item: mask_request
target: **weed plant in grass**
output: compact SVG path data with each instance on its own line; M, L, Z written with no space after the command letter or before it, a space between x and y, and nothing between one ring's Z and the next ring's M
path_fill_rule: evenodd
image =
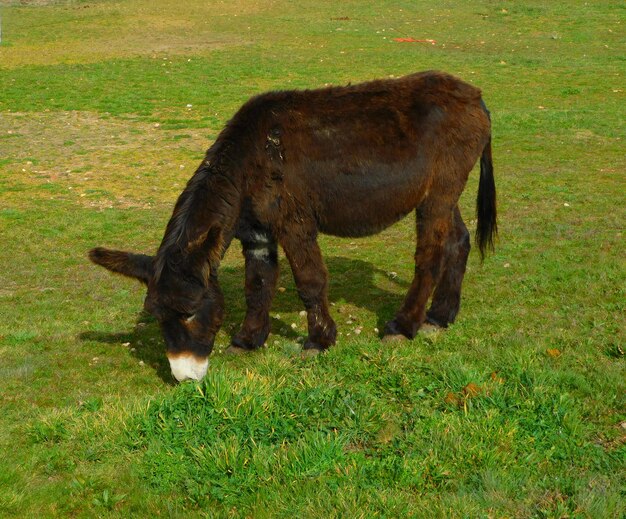
M0 517L106 516L237 517L624 517L626 424L624 206L624 7L617 2L446 2L304 2L186 2L127 0L116 2L8 2L3 5L0 62L0 449ZM228 311L205 381L173 385L157 323L140 312L145 288L89 266L84 252L96 244L154 253L176 198L208 146L235 110L250 96L269 89L310 88L404 74L425 69L444 69L480 86L493 117L500 241L483 265L471 253L458 322L443 333L393 345L381 345L377 330L396 312L413 274L414 225L411 217L373 238L354 240L320 238L330 275L332 312L340 331L337 346L315 360L302 360L298 352L307 327L288 266L284 260L266 349L237 359L222 354L244 316L243 261L237 245L228 250L220 274ZM474 171L460 205L471 228L478 177ZM406 37L435 40L435 44L395 42Z

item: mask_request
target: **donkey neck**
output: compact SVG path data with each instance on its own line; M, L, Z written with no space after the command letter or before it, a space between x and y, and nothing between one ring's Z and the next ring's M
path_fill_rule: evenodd
M240 194L239 183L230 175L212 162L207 153L207 157L192 177L176 202L173 213L167 225L164 237L156 257L156 277L159 278L165 269L180 273L184 270L193 271L206 269L207 261L212 272L216 270L238 220L240 208Z

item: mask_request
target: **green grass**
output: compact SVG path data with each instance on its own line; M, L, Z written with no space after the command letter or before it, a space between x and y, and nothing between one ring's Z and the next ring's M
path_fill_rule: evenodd
M185 2L116 1L5 2L0 53L0 439L0 517L102 516L235 517L624 517L626 412L626 312L624 104L624 7L618 2L453 1L317 2ZM356 240L320 239L331 278L330 299L340 333L337 346L316 359L301 360L299 349L307 328L288 266L281 258L281 287L272 310L272 332L265 349L242 358L222 355L244 314L243 261L237 244L228 252L220 272L228 310L205 381L174 385L156 322L141 313L144 288L89 265L84 252L97 244L152 253L158 244L175 199L208 146L239 105L252 95L270 89L318 87L402 74L430 68L448 70L481 87L493 117L500 237L496 250L481 266L476 253L470 256L459 319L447 332L383 346L377 332L395 312L411 279L414 232L411 217L374 238ZM478 176L474 173L460 202L471 228ZM436 39L436 45L393 42L394 37Z

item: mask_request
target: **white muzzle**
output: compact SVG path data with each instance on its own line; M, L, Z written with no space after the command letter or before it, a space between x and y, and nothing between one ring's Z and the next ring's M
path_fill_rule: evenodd
M208 357L203 358L198 358L192 354L188 353L181 354L169 356L168 358L173 376L180 382L189 379L199 381L206 375L209 363Z

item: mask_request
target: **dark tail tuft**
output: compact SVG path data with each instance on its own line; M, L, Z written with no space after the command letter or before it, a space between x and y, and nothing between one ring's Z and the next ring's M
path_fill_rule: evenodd
M480 161L480 175L476 206L477 222L476 239L481 255L481 260L484 259L486 249L494 250L494 240L497 235L496 189L493 170L491 143L491 136L489 139L483 151Z

